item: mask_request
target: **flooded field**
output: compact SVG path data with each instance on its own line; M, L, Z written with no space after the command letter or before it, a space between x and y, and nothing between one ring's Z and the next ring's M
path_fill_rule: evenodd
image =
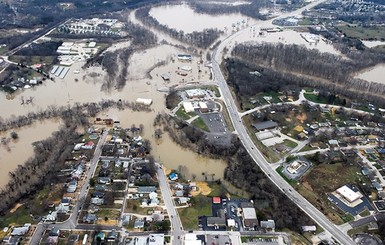
M366 81L380 83L385 84L385 64L380 64L378 65L377 65L364 71L356 76L356 78L358 78L366 80Z
M383 41L373 41L361 40L362 43L367 47L371 48L382 45L385 45L385 42Z
M160 24L166 25L170 28L187 33L191 33L195 31L201 31L207 28L215 28L221 30L225 28L231 29L233 24L237 26L237 23L241 24L242 21L247 22L247 17L243 16L239 14L217 15L210 15L197 13L186 4L181 5L163 6L150 9L150 15L159 21Z
M45 120L45 121L34 123L33 125L20 128L21 129L13 130L17 133L19 138L16 140L11 140L7 146L1 145L0 148L0 188L6 184L10 178L8 173L16 169L19 164L23 164L28 158L32 157L33 153L33 148L32 143L41 140L48 138L53 132L58 130L61 124L61 120ZM10 137L11 131L0 133L0 137Z

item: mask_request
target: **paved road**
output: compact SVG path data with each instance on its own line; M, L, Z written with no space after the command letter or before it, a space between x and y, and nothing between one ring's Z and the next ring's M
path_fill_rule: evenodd
M218 47L214 50L212 55L213 59L213 68L212 68L215 79L218 83L224 99L229 115L234 127L237 132L242 143L256 163L274 184L283 192L300 208L316 222L326 231L332 235L339 243L349 245L354 244L352 239L337 228L337 226L332 223L317 209L309 202L291 187L270 165L259 150L253 146L254 144L240 118L237 107L235 103L229 88L224 78L219 65L222 59L221 55L222 51L227 45L232 40L247 30L244 29L225 38ZM317 1L295 12L284 14L287 16L302 12L306 8L314 7L317 4L324 1ZM258 24L261 26L271 23L271 20L264 22Z
M105 130L103 134L97 144L95 150L94 155L90 162L90 167L83 185L79 193L78 199L73 207L72 212L70 216L66 221L54 224L40 223L37 226L36 230L33 235L30 242L31 245L39 244L39 242L45 229L49 228L56 227L60 229L73 229L77 228L77 219L82 207L88 191L88 184L90 179L93 175L95 171L98 162L101 155L102 147L105 141L108 134L108 130ZM86 225L88 229L92 228L88 225Z
M172 244L177 245L181 245L183 244L182 239L182 237L184 233L183 229L178 212L176 211L173 199L167 181L164 171L160 164L156 163L157 173L159 185L161 191L163 196L164 202L168 212L170 218L171 226Z

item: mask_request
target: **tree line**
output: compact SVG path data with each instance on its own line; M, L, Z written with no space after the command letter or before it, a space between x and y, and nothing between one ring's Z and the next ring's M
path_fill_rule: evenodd
M290 227L293 231L301 232L301 226L315 224L312 220L279 190L264 174L249 155L236 136L233 137L231 147L217 145L206 140L204 132L176 118L163 114L159 114L154 121L155 128L162 128L169 133L170 137L177 143L184 147L204 155L215 158L221 158L227 162L227 166L225 170L224 178L236 187L249 192L254 202L258 217L261 220L271 218L275 220L277 229ZM258 203L269 203L266 205L258 205Z
M239 13L246 16L256 19L266 19L266 17L260 14L260 8L269 8L273 5L271 1L263 0L252 0L250 3L246 4L233 5L229 4L221 4L209 2L201 1L189 1L188 4L193 8L195 12L213 15L231 14L235 13Z
M157 20L149 14L151 7L144 7L137 10L135 14L136 18L138 18L143 23L148 26L155 28L169 35L173 38L178 40L184 43L187 43L196 47L201 48L208 48L214 41L218 39L223 32L219 30L215 29L205 29L201 32L195 31L191 33L185 33L182 31L178 31L175 29L169 28L168 26L160 24L158 20Z
M237 58L229 61L238 60L262 72L262 76L268 73L271 78L282 79L288 83L300 87L310 87L329 91L335 94L340 94L349 98L360 101L367 101L375 103L380 106L384 106L385 102L383 96L385 93L385 85L378 83L371 83L361 79L352 78L356 72L363 69L384 61L384 57L380 54L377 56L365 52L358 52L350 54L350 59L344 59L338 56L326 53L321 53L316 50L309 50L303 47L296 45L271 44L263 43L261 44L249 43L237 45L232 52L232 55ZM358 56L361 53L362 57Z
M42 120L60 117L61 118L65 118L67 115L72 116L73 113L80 111L86 111L81 115L85 115L84 121L89 120L85 117L94 117L100 112L107 109L115 107L122 110L125 109L130 109L134 111L152 111L149 107L133 102L122 100L117 101L111 100L103 100L96 103L90 103L76 104L71 107L65 106L60 107L53 105L48 106L46 110L43 110L35 112L30 112L26 115L22 115L5 119L0 118L0 132L2 132L21 127L33 124L37 120Z

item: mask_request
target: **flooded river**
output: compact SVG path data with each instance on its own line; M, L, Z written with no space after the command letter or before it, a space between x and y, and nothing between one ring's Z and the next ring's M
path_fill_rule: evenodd
M8 173L16 169L19 164L23 164L28 158L32 157L33 153L33 148L32 143L41 140L48 138L53 132L58 130L61 124L61 120L46 120L41 122L37 122L29 126L24 127L14 130L18 135L19 138L16 140L11 140L7 146L1 145L0 148L0 188L6 184L10 178ZM4 132L0 134L1 138L5 137L9 138L12 131Z
M370 82L373 82L385 84L385 64L381 64L377 65L364 71L356 76L358 78L366 80Z
M166 25L170 28L175 29L178 31L183 31L186 33L191 33L195 31L201 31L207 28L210 28L222 30L225 28L231 29L233 25L241 25L243 21L245 24L248 18L240 14L212 15L196 13L195 11L186 4L181 5L170 5L157 7L150 9L150 15L159 21L160 24Z

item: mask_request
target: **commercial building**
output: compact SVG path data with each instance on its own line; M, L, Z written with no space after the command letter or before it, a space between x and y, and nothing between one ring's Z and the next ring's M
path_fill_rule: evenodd
M205 97L205 92L203 90L199 89L190 89L185 91L187 95L187 97L191 99L196 98L201 98Z
M164 234L150 234L149 237L148 245L163 245L164 243Z
M252 229L256 226L258 226L258 220L257 218L255 209L252 203L250 202L242 202L241 205L242 210L243 226L247 229Z
M194 107L192 103L190 102L183 102L183 107L186 113L193 112L194 112Z
M206 113L210 111L209 110L207 104L204 102L199 102L199 106L200 110L202 113Z
M253 124L252 125L256 130L260 131L268 129L273 129L279 126L278 125L276 122L272 121L263 121L265 122L261 122Z
M336 190L336 191L343 199L349 201L347 202L352 203L356 201L362 197L362 195L359 191L355 192L350 188L347 186L345 185Z
M151 105L152 103L152 99L141 98L137 98L136 103L146 105Z

